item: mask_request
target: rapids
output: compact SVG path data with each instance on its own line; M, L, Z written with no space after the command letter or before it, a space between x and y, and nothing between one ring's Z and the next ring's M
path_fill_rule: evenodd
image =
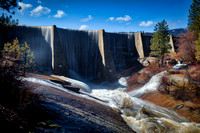
M138 133L200 133L200 124L192 122L181 116L172 110L169 110L165 108L159 107L151 103L145 101L138 98L137 97L150 91L155 90L160 86L161 80L162 75L167 72L162 72L150 78L152 79L142 87L136 90L129 93L124 92L125 88L109 89L101 85L100 87L95 86L89 87L91 88L90 93L86 93L89 95L83 95L77 94L76 95L91 99L95 101L110 107L120 112L122 117L125 121L132 129ZM66 91L63 87L49 81L32 78L24 78L28 81L52 86L58 89ZM78 85L86 88L82 90L86 90L88 92L88 87L85 83L61 76L56 76L66 81L70 82L74 85L80 84ZM120 78L118 82L125 86L126 84L124 78ZM103 100L101 101L88 97L90 95L97 98ZM108 102L101 102L106 100ZM71 93L73 92L67 91Z
M143 86L134 90L130 92L129 93L130 96L139 97L146 93L151 92L149 91L153 91L157 89L161 83L161 77L167 72L165 71L162 72L152 77L149 81L150 82L148 82Z

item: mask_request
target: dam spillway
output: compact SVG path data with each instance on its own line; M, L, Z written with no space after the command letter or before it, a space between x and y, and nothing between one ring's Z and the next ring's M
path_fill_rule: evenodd
M71 73L74 72L81 76L83 78L87 80L96 79L106 80L110 79L114 75L122 71L135 66L138 58L142 58L149 55L150 51L150 40L152 36L151 34L141 33L110 33L103 30L75 30L58 28L54 25L52 26L12 26L9 35L11 39L5 41L7 42L13 39L18 38L20 45L26 41L29 45L34 54L36 61L36 66L41 69L50 70L55 74L72 76ZM1 33L0 40L3 40L4 36L9 36ZM173 41L170 41L171 45L173 46Z

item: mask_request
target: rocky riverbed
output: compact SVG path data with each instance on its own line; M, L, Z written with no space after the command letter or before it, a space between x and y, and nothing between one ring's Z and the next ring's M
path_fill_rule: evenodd
M50 131L55 132L134 132L126 123L122 118L118 112L114 110L109 107L96 102L74 94L70 93L64 92L55 88L47 86L29 82L28 84L35 87L35 93L42 95L43 106L47 109L48 113L51 113L52 115L56 115L55 119L51 119L50 121L54 124L55 128L47 128L43 125L47 124L43 122L35 128L36 133L37 132L46 132ZM52 77L39 75L33 75L31 76L43 79L52 79Z

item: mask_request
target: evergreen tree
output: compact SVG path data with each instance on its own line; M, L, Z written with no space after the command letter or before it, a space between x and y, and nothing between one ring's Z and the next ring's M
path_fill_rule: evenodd
M34 56L33 51L32 53L30 47L25 41L25 43L21 45L20 50L21 57L23 62L24 76L25 74L28 68L29 69L33 69L35 66Z
M198 35L200 31L200 0L193 0L193 2L191 6L190 7L188 19L188 27L190 31L195 32L196 35Z
M166 21L164 19L163 21L158 23L159 24L156 24L154 31L155 31L152 37L154 37L149 41L151 42L151 46L150 47L151 51L150 56L154 56L162 58L161 59L161 66L163 66L163 62L165 54L169 53L170 48L171 50L171 45L170 47L169 43L168 26Z
M195 46L196 51L195 55L197 60L199 61L200 59L200 34L199 32L199 36L198 38L195 42L196 44L196 48Z
M0 0L0 8L2 8L2 9L7 11L8 12L12 14L15 14L14 10L17 6L20 11L21 7L18 7L17 1L19 0L1 0ZM21 0L18 1L22 2L21 1Z
M21 8L22 7L18 6L17 2L20 1L21 3L21 0L0 0L0 8L4 10L2 11L6 10L6 11L11 14L15 14L15 13L14 9L18 7L19 11ZM7 13L5 14L6 13L2 13L2 15L0 17L0 24L7 25L7 24L11 25L9 24L14 25L18 25L18 20L12 19L12 15L7 15Z
M12 15L9 16L4 14L3 12L2 15L0 17L0 24L9 25L18 25L18 18L17 20L13 19L12 20Z
M34 57L35 59L33 52L32 53L30 47L25 41L25 43L20 45L17 39L16 39L12 42L14 43L8 43L4 44L3 55L4 59L8 59L12 61L18 61L20 62L18 68L21 70L19 71L23 71L23 74L24 76L27 71L27 69L33 69L35 66L35 62Z

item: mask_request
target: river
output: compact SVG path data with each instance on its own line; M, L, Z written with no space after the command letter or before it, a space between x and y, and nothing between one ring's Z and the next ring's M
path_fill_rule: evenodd
M77 95L94 100L104 105L109 106L115 110L119 110L121 112L121 116L131 128L135 131L139 133L200 133L200 124L192 122L181 116L175 112L155 105L138 98L142 95L148 92L155 90L160 86L161 80L162 75L167 72L164 71L152 77L144 86L132 91L128 93L124 92L127 84L124 78L119 79L119 84L121 84L121 87L115 89L111 89L102 85L87 84L79 81L61 76L56 77L70 82L75 86L79 86L82 90L81 91L88 94L89 95L76 94ZM47 80L43 80L29 77L31 78L25 78L25 80L46 85L51 86L58 89L72 93L71 91L67 90L60 85ZM101 101L88 96L88 95L101 99Z

